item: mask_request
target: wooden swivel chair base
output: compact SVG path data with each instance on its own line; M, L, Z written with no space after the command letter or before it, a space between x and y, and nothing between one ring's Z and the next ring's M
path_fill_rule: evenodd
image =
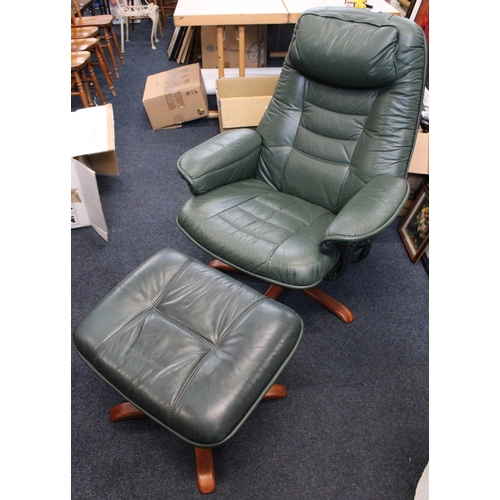
M212 449L195 447L195 459L199 492L206 494L212 493L216 488L215 468L214 465ZM148 416L131 404L127 402L116 405L110 410L109 417L111 421L115 422L132 419L147 417ZM281 384L274 383L262 400L284 399L287 394L285 386Z
M308 289L302 289L301 291L332 313L345 323L351 323L354 319L354 315L347 307L317 287L313 287ZM239 270L216 259L210 262L209 266L224 272L228 272L239 273ZM284 288L277 285L271 285L264 294L264 295L274 300L280 295Z

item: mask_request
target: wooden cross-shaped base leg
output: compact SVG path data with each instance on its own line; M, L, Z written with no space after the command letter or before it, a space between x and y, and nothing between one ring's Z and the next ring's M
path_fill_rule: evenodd
M349 323L353 321L354 317L352 312L344 305L317 287L302 290L305 294L314 300L319 304L335 315L345 323ZM216 259L209 263L210 267L226 272L242 272ZM270 286L264 295L274 300L276 300L283 290L283 287L276 285L270 285Z
M212 493L216 488L215 469L214 465L212 449L208 448L199 448L195 447L195 457L199 491L204 494ZM264 400L272 400L285 398L287 394L285 385L275 383L271 387L264 397Z
M214 465L212 448L201 448L195 447L195 458L199 491L204 494L212 493L216 488L215 470ZM114 406L110 411L109 416L110 420L114 422L126 420L146 417L147 415L130 403L126 402ZM282 399L286 397L287 393L285 386L281 384L275 383L271 387L266 394L263 399L267 400Z
M205 494L209 494L216 490L216 486L215 471L214 466L212 448L201 448L195 447L195 457L199 492Z
M352 312L344 305L317 287L315 287L308 289L304 289L303 292L322 306L335 315L345 323L349 323L354 320L354 316Z

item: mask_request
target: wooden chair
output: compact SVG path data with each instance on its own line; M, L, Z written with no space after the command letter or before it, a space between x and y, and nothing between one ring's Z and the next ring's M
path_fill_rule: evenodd
M120 49L116 35L113 29L113 23L114 15L83 16L76 0L72 0L74 9L71 13L72 17L72 27L98 27L104 39L103 47L107 48L116 77L119 78L119 74L114 51L115 49L122 64L124 64L124 60Z
M71 39L71 53L76 52L87 51L91 53L91 64L100 67L106 79L109 88L113 96L116 96L116 92L113 85L112 76L109 66L105 57L104 52L100 44L100 39L96 37L87 37L89 38L75 39ZM92 55L94 55L97 61L95 62L92 61Z
M84 107L90 107L93 102L88 84L90 80L93 85L95 93L99 98L102 104L106 104L106 102L103 95L98 81L94 72L90 61L91 55L89 51L71 52L71 75L72 73L71 83L72 89L75 85L77 89L76 91L71 91L71 95L79 95ZM87 69L89 76L87 76L86 71Z
M167 21L168 17L172 17L174 13L177 4L177 0L155 0L155 3L159 6L160 12L160 19L165 25L167 28ZM161 22L160 25L161 27Z

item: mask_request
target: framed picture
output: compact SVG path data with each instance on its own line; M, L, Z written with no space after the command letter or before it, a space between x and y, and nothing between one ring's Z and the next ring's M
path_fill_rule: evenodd
M405 17L414 21L416 13L417 12L422 0L409 0L409 5L406 12Z
M427 42L429 42L429 0L411 0L405 16L407 18L417 23L423 29L427 39Z
M412 262L416 264L425 252L429 244L429 185L425 184L419 192L409 213L405 216L398 230L401 237Z

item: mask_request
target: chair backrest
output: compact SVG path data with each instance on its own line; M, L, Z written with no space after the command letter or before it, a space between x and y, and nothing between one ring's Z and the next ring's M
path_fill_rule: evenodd
M274 95L257 129L263 139L263 147L257 175L280 191L289 193L337 213L355 193L374 177L387 174L405 178L416 139L424 91L427 47L423 31L416 23L398 16L368 12L363 9L321 7L308 10L298 20Z
M76 0L72 0L72 7L73 5L72 14L72 19L74 19L74 15L76 12L76 16L79 18L83 17L82 14L81 10L77 1Z

